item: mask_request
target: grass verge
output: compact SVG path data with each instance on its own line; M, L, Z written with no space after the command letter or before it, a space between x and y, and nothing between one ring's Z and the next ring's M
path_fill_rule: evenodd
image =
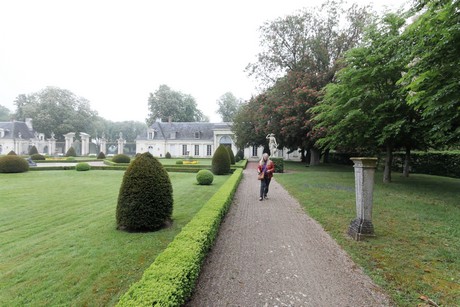
M398 306L415 306L423 301L419 298L424 295L443 306L460 306L460 180L444 177L411 174L409 178L405 178L398 174L393 174L393 182L389 184L381 183L382 173L376 173L374 194L373 221L376 237L359 242L350 239L346 233L351 220L355 217L355 200L353 166L320 166L307 168L299 163L285 162L286 174L278 174L276 178L301 204L309 215L321 223L324 228L379 285L386 289Z
M173 226L153 233L127 233L116 230L115 215L118 193L124 171L103 172L99 171L80 172L72 171L48 171L16 174L0 174L0 280L0 306L109 306L114 305L131 284L140 279L144 271L166 247L180 231L225 182L231 176L216 176L212 186L196 186L195 174L170 173L174 191Z

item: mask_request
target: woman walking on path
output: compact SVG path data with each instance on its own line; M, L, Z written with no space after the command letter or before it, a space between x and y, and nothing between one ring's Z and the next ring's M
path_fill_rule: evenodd
M274 172L274 165L273 161L270 160L269 157L268 153L264 153L261 160L259 162L258 169L258 173L259 175L263 173L264 174L263 179L259 180L261 181L260 188L260 196L259 201L262 201L265 197L265 199L269 198L267 196L269 188L269 185Z

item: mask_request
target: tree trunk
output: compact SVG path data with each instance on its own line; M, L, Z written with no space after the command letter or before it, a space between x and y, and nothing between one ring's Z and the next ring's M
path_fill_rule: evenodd
M325 163L329 163L329 157L330 149L326 149L324 155L324 157L323 162Z
M405 158L403 169L403 176L405 177L409 177L410 167L410 153L411 151L409 147L406 147Z
M386 183L390 183L391 181L391 168L393 156L392 153L392 146L388 145L387 144L386 151L385 167L384 169L383 182Z
M321 151L316 148L312 147L310 151L311 152L310 161L310 166L316 166L320 164L320 155Z

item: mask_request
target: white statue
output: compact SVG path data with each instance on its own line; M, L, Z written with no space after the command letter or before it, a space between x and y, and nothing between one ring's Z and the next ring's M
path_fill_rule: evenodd
M278 143L277 145L276 139L273 133L271 133L267 135L266 138L267 139L269 140L269 144L270 154L272 156L274 156L277 151Z

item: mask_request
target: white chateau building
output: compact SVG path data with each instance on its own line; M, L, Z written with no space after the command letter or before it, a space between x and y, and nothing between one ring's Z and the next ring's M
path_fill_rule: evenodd
M32 123L32 119L27 118L25 122L20 121L0 122L0 155L5 155L12 151L19 155L23 154L27 155L31 147L35 146L40 153L47 153L51 150L52 151L55 144L51 139L45 139L45 135L34 130Z
M154 157L165 157L166 153L170 153L172 157L187 157L208 158L212 157L217 147L221 144L231 147L235 155L238 152L234 140L235 136L231 129L232 123L227 122L221 123L197 122L163 122L158 120L148 128L146 136L136 138L136 153L150 152ZM244 149L244 158L252 160L257 160L262 156L263 150L263 146L252 146ZM287 160L300 160L300 155L297 151L288 155L287 150L278 150L276 157L283 157Z

